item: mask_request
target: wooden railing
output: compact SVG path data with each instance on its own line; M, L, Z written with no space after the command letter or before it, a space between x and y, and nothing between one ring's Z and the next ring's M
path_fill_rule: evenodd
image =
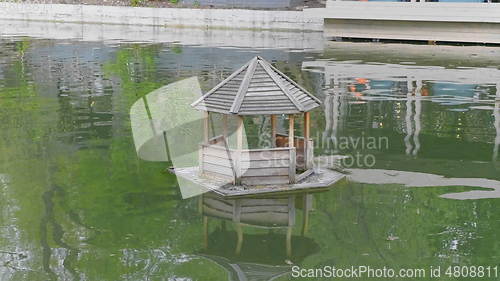
M285 184L295 183L296 175L296 148L284 147L265 149L250 149L238 150L230 149L223 138L217 137L212 139L206 144L201 144L200 149L200 157L199 161L200 171L202 175L220 178L231 181L237 184L252 185L262 185Z

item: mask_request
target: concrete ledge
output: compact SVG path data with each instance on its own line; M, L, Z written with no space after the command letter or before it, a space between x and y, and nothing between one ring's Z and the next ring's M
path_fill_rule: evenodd
M191 27L237 29L272 30L286 30L323 31L323 19L301 11L270 11L235 9L202 9L168 8L123 7L115 6L72 5L62 4L32 4L5 2L0 2L0 19L7 19L33 21L43 21L77 23L117 24L128 25L141 25L175 27Z
M490 23L469 23L447 22L432 22L381 20L326 19L324 35L328 37L361 38L391 39L396 40L436 41L451 42L484 43L500 43L500 24Z
M320 13L323 18L336 19L352 19L375 20L419 21L448 22L455 22L496 23L500 23L500 4L496 3L450 3L428 2L371 2L349 1L333 1L329 0L325 9L315 9Z
M364 38L371 39L414 40L452 42L483 43L500 43L500 4L494 3L466 3L408 2L369 2L347 1L329 1L325 9L316 9L316 15L325 18L325 36L330 37Z

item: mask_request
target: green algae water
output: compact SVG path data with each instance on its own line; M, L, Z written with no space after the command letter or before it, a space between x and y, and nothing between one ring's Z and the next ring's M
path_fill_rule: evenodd
M94 281L141 280L321 280L317 270L311 274L307 269L366 267L418 274L413 280L500 280L499 202L500 194L500 51L494 48L449 46L445 47L342 43L327 44L320 50L229 48L175 44L115 42L92 42L0 36L0 281L90 280ZM207 247L204 241L204 222L198 210L199 198L182 199L176 177L166 171L170 163L145 161L138 158L133 141L129 112L134 102L157 88L196 75L205 92L258 53L323 101L322 107L311 113L316 156L347 155L343 162L351 180L333 186L330 191L312 195L308 232L302 235L303 214L299 203L292 235L292 256L285 255L285 230L244 227L244 241L240 255L235 255L236 235L232 222L210 217L207 230ZM267 120L259 117L245 120L249 142L258 144ZM410 280L399 275L378 280ZM431 269L440 268L441 276L431 276ZM366 275L353 280L372 280Z

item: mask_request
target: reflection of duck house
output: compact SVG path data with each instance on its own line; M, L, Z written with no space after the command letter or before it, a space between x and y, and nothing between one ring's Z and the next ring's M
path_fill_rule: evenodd
M225 228L225 221L233 221L237 236L237 240L235 252L238 256L242 249L244 235L243 232L243 226L270 230L275 229L286 229L286 239L282 245L286 246L286 255L289 259L292 254L292 231L295 225L296 217L296 201L303 210L302 223L302 237L308 232L309 218L309 213L311 209L312 201L312 195L306 193L300 194L289 195L281 197L247 198L228 199L212 193L208 193L200 196L200 210L202 213L204 221L204 234L205 248L208 248L208 217L222 220L224 230Z
M204 142L200 145L198 173L188 169L176 169L176 174L194 181L224 196L240 196L252 194L262 194L309 189L325 188L344 177L341 173L329 170L313 169L313 142L310 137L310 111L320 106L320 101L261 57L255 57L191 105L204 112ZM270 116L271 124L271 146L267 148L244 149L244 117ZM210 119L213 114L222 114L223 135L210 138ZM277 118L288 116L288 135L277 133ZM233 148L228 138L228 122L236 120L236 140ZM299 114L303 115L303 137L295 136L295 117Z

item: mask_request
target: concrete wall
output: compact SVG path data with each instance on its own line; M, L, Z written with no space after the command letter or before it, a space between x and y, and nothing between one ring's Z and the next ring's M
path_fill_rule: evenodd
M335 19L353 19L376 20L428 21L443 22L475 22L500 23L500 5L496 3L450 3L428 2L372 2L350 1L337 1L329 0L326 5L326 9L318 9L323 17Z
M22 3L0 2L0 19L10 19L32 21L49 21L79 23L139 25L179 27L190 27L267 30L289 30L322 31L323 27L323 20L311 14L300 11L273 11L230 9L203 9L169 8L122 7L114 6L73 5L61 4L28 4Z
M189 4L193 4L197 2L202 5L211 5L215 7L234 8L257 8L261 9L280 8L292 8L304 4L304 0L183 0L182 3Z
M458 42L489 43L500 43L500 4L494 3L470 3L400 2L371 2L349 1L328 1L325 9L314 9L317 15L325 18L325 36L332 37L369 38L407 40L424 40Z

